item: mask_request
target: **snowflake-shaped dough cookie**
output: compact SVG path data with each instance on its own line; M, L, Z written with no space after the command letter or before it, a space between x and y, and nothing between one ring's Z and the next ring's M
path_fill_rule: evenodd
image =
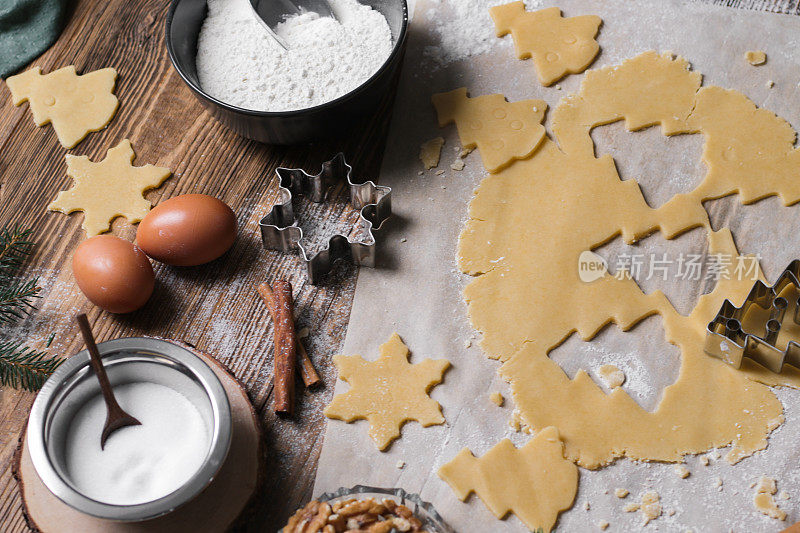
M28 100L35 124L41 126L51 123L62 146L69 149L75 146L91 132L104 128L112 119L118 107L118 100L113 93L117 72L112 68L106 68L78 76L74 66L68 66L45 75L41 75L41 68L37 67L17 75L9 77L6 82L11 92L13 103L17 106Z
M135 157L130 141L126 139L115 147L108 150L106 158L96 164L84 156L66 155L67 173L75 182L71 189L60 192L47 209L67 214L82 210L85 216L82 226L89 237L108 231L112 220L118 216L122 216L132 223L137 223L150 211L151 203L142 196L145 191L160 186L171 174L169 169L148 164L141 167L133 167L132 162Z
M428 396L430 389L441 381L444 373L450 365L449 361L428 359L416 364L410 364L408 360L409 350L396 333L380 347L380 358L375 361L367 361L359 356L335 356L334 361L339 371L339 377L351 385L350 390L335 397L323 413L328 417L349 422L366 418L370 424L369 434L380 450L385 450L392 440L400 436L400 428L406 421L415 420L425 427L444 423L440 405Z
M599 45L595 39L602 21L598 16L588 15L565 18L558 7L553 7L531 12L525 10L525 6L522 0L491 8L490 13L495 23L497 37L511 33L514 41L517 57L521 59L532 58L540 81L545 86L549 86L568 74L576 74L584 71L595 58L599 50Z

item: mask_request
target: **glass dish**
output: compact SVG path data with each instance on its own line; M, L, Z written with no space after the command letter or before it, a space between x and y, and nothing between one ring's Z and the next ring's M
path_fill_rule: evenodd
M379 501L383 499L388 498L408 507L423 524L424 530L428 533L455 533L455 530L448 525L430 503L423 501L419 495L410 493L401 488L382 488L359 485L349 488L342 487L333 492L323 493L317 501L332 503L354 498L362 499L373 498Z

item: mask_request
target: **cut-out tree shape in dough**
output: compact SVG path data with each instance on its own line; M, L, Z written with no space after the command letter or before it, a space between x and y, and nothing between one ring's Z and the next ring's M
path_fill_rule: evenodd
M380 347L380 357L375 361L368 361L358 356L336 356L334 360L339 372L339 377L350 385L348 392L335 396L324 412L327 417L348 422L365 419L370 423L369 434L380 450L385 450L392 441L400 436L400 429L406 421L415 420L425 427L444 423L440 405L428 395L429 391L442 380L444 372L450 365L449 361L428 359L414 365L408 362L409 350L396 333Z
M41 75L41 69L36 67L20 74L9 77L6 82L11 92L13 103L17 106L28 100L36 126L41 126L51 123L62 146L68 149L73 147L86 137L89 132L97 131L108 125L117 110L118 100L113 93L117 72L112 68L106 68L77 76L75 66L68 66L45 75Z
M602 21L598 16L588 15L564 18L558 6L531 12L525 11L525 4L520 1L494 7L490 9L498 38L510 33L514 41L517 57L521 59L532 58L540 82L545 86L549 86L568 74L576 74L584 71L593 61L599 50L599 45L595 39Z
M91 161L85 156L66 155L67 173L74 181L73 187L68 190L60 192L54 201L47 208L67 214L77 211L83 211L85 216L82 226L88 236L93 236L109 230L111 221L118 216L123 216L131 223L137 223L150 211L151 203L142 196L145 191L160 186L171 174L169 169L148 164L140 167L134 167L132 163L135 155L129 140L123 140L119 145L108 150L106 158L97 163Z
M546 132L542 124L547 104L540 100L528 100L508 102L501 93L470 98L466 88L460 88L449 92L434 94L432 100L437 111L440 128L455 121L462 146L466 148L478 148L485 168L490 172L496 172L505 167L515 160L529 157L537 148L545 138Z
M503 439L482 457L477 459L468 449L463 449L453 460L441 467L437 474L450 485L461 500L466 500L470 493L475 492L496 517L501 519L511 511L532 531L540 528L550 532L560 512L571 507L576 494L578 481L578 468L564 457L564 447L556 427L546 427L523 447L518 449L507 439Z

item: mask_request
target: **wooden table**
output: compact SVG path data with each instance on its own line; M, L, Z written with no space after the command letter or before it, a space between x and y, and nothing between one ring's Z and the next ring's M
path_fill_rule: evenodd
M267 475L249 530L270 531L279 528L294 509L310 498L325 425L321 410L332 394L336 374L329 361L343 342L355 288L355 267L343 265L321 286L306 285L304 271L294 256L262 251L256 223L278 198L273 169L282 165L316 170L322 161L343 150L359 176L376 178L380 166L391 106L387 100L381 112L344 139L312 146L290 148L270 147L247 141L225 129L206 113L171 67L163 42L163 21L169 4L164 0L84 0L73 2L67 26L57 43L34 63L47 72L72 63L82 72L113 65L120 73L116 92L122 105L108 129L92 134L69 153L101 159L106 150L125 138L131 139L138 158L136 164L151 163L170 167L175 175L147 196L153 201L191 192L207 193L223 199L237 211L241 227L239 241L225 257L207 266L179 269L156 265L158 287L147 306L126 317L109 315L85 301L71 277L71 255L83 238L80 214L67 216L45 210L58 191L69 187L63 150L50 127L35 128L26 105L15 109L4 84L0 88L0 225L17 223L32 228L38 246L25 271L40 276L44 293L39 312L16 327L0 334L0 338L29 338L32 347L42 347L52 331L56 336L50 351L70 356L83 347L72 315L87 312L99 340L138 335L153 335L183 340L217 356L246 386L265 424ZM300 393L298 413L290 420L279 419L271 412L272 370L271 322L254 289L260 282L278 278L290 279L294 285L300 327L309 327L310 337L304 341L327 386L321 390ZM12 457L35 394L4 388L0 391L0 530L6 532L27 531L16 483L11 476ZM301 223L345 231L349 212L341 201L332 205L304 206ZM719 4L800 15L799 0L715 0ZM119 218L113 225L114 234L133 240L136 228Z

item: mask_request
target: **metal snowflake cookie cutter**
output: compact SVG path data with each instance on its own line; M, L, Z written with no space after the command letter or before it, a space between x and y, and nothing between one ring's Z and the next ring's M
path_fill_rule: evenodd
M750 359L776 373L780 373L785 363L800 369L800 344L794 341L789 341L784 351L775 346L790 302L780 295L790 284L800 293L800 260L793 260L782 273L774 285L769 286L757 280L741 306L737 307L726 299L713 321L708 324L704 352L721 359L735 368L740 368L745 357ZM742 328L742 320L754 304L770 311L763 336L747 333ZM800 325L800 297L791 313L794 323Z
M373 231L379 229L391 215L391 188L377 185L371 181L360 183L353 182L351 175L352 168L346 161L343 153L338 153L334 158L322 164L322 170L317 175L310 175L303 170L280 167L275 170L279 180L280 199L259 223L264 248L286 252L298 251L307 268L308 279L311 284L317 284L331 269L336 260L349 257L357 265L374 267L376 255L375 238ZM320 203L325 201L330 190L338 183L346 182L349 187L350 205L360 213L357 225L363 229L363 238L350 240L346 235L338 234L329 238L327 246L309 258L306 250L302 244L303 230L297 224L292 205L293 194L303 195L313 202Z

